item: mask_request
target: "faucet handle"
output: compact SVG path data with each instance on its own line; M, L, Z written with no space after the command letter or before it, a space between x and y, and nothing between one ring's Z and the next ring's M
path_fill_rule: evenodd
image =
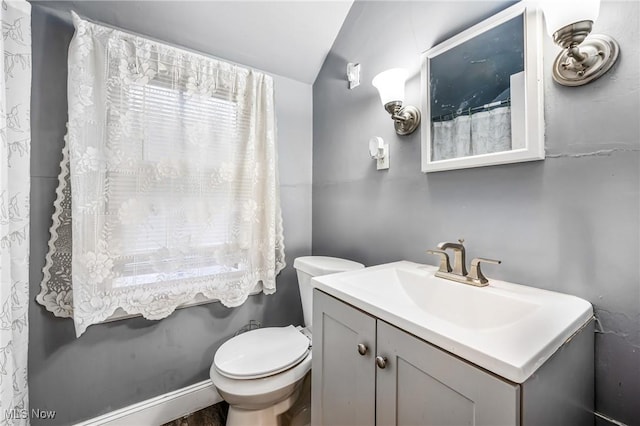
M488 283L488 279L484 275L481 270L480 265L482 263L501 264L501 260L496 260L484 258L474 258L471 262L470 272L468 273L468 278L478 283L483 285Z
M450 263L448 254L445 251L441 250L427 250L426 253L429 254L439 255L440 259L439 272L451 272L452 270Z

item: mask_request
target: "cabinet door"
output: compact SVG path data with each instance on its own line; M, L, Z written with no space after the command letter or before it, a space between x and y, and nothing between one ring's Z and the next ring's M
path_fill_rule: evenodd
M362 425L372 426L375 421L375 339L376 319L317 290L313 292L313 325L312 374L312 424L318 426L343 425L357 426ZM358 350L359 343L366 346L366 352L362 356Z
M502 380L423 341L384 322L379 320L377 326L377 355L388 358L384 369L377 368L377 404L376 425L462 426L467 425L518 425L520 416L519 386Z

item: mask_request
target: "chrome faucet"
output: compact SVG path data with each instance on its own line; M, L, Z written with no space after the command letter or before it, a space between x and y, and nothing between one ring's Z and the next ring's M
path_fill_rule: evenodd
M451 248L454 252L453 273L458 275L465 276L467 275L466 265L466 261L465 248L463 245L464 240L459 238L458 243L446 242L442 242L437 245L438 249L444 251Z
M458 243L442 242L437 245L438 250L427 250L428 254L440 255L440 266L434 276L454 281L481 287L488 285L488 280L481 271L480 264L485 263L500 264L502 261L483 258L474 258L471 262L471 271L467 274L466 266L464 240L460 239ZM454 263L453 268L451 267L447 250L451 248L454 252Z

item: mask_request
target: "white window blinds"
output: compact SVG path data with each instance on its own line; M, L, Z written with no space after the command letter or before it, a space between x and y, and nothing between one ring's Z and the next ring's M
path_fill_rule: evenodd
M68 146L69 151L72 221L73 315L78 336L90 325L110 317L117 308L152 319L165 318L179 305L191 301L198 293L232 307L243 303L258 283L266 294L275 292L275 276L284 266L283 238L279 203L272 78L264 74L75 18L76 33L70 45L68 91L69 105Z

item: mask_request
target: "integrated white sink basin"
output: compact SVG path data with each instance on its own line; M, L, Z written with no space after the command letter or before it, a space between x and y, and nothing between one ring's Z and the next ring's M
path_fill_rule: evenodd
M526 317L537 310L540 305L529 300L515 297L511 294L494 291L485 291L481 288L467 285L450 285L451 281L440 279L425 271L416 271L395 268L381 270L373 273L381 274L396 274L385 279L392 282L396 278L403 296L408 301L428 314L450 322L458 326L474 330L482 330L509 325Z
M320 290L342 300L462 358L516 383L523 383L569 338L593 317L591 303L577 297L530 287L493 280L485 287L477 287L435 277L436 267L405 261L401 261L353 271L313 278L312 284Z

